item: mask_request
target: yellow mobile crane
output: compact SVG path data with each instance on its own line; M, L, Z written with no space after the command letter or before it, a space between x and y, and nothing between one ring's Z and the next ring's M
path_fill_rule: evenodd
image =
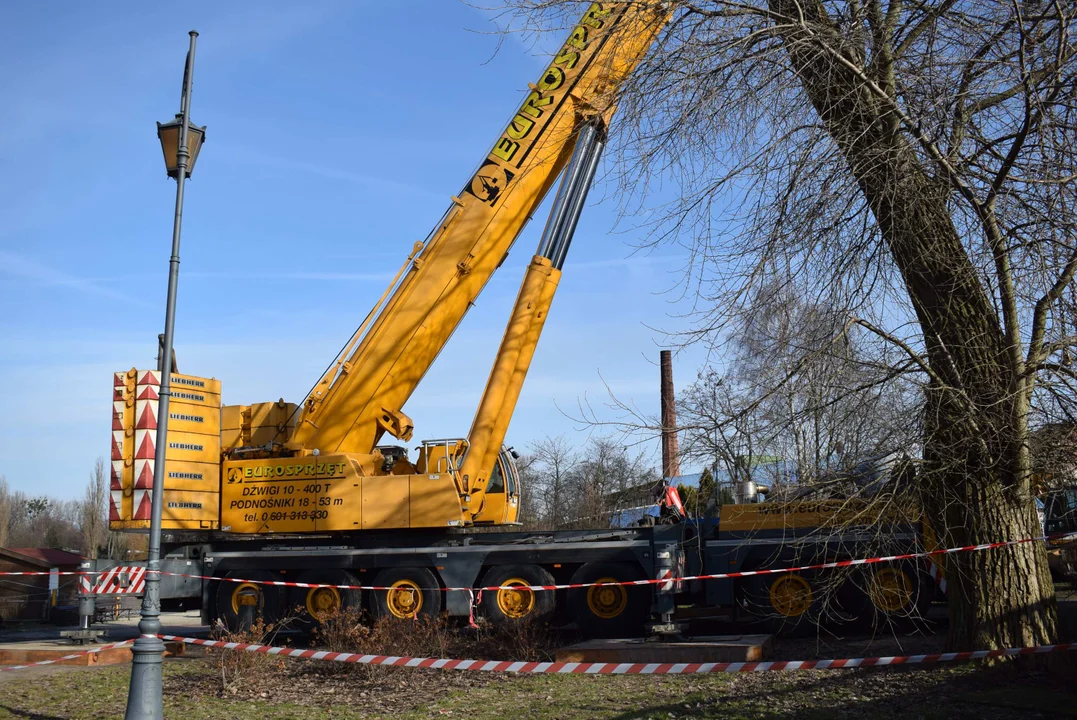
M665 11L630 4L592 3L470 179L425 241L416 243L402 268L338 357L299 407L281 402L220 407L220 381L183 375L172 376L163 529L208 529L249 534L443 527L515 523L519 508L519 478L503 441L561 274L561 269L604 143L605 126L613 112L613 93L640 59L667 18ZM415 427L403 407L559 175L563 177L537 253L529 264L469 433L461 439L424 441L414 462L403 447L381 444L385 434L408 443ZM115 375L112 528L142 529L148 526L159 377L152 371L133 370Z
M504 438L556 290L574 230L602 150L616 92L668 20L668 4L596 2L590 5L497 140L425 241L416 243L392 283L304 401L221 406L221 381L176 373L170 379L163 496L164 570L179 562L178 574L164 577L163 598L201 597L204 621L238 621L241 595L256 593L263 616L271 620L299 605L310 618L344 607L367 607L378 616L469 615L474 587L498 587L481 595L482 612L495 622L509 623L564 611L587 633L607 636L638 631L649 616L668 628L676 603L777 616L797 627L822 612L816 577L788 574L677 585L675 580L686 565L690 574L726 572L865 552L855 541L835 547L836 509L773 504L741 506L724 513L719 528L694 524L547 532L471 532L472 525L512 525L519 511L519 477ZM470 430L465 438L423 441L413 461L404 447L382 443L386 435L409 443L415 428L403 407L558 176L561 182L537 252L528 266ZM150 521L161 377L155 370L132 370L114 374L111 529L145 531ZM907 568L893 592L875 592L861 614L908 614L930 597L915 568ZM912 544L920 532L915 518L887 519L893 537ZM522 585L581 584L565 592L531 592ZM282 580L335 586L281 587ZM355 590L369 576L377 590ZM618 585L647 579L654 585Z

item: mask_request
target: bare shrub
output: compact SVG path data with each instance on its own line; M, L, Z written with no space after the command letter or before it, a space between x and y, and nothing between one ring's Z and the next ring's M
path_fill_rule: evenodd
M452 626L446 617L431 618L423 616L413 619L400 619L392 617L382 617L371 622L364 612L349 608L321 620L312 637L314 644L331 651L360 654L415 657L449 657L460 645L460 631ZM329 672L340 672L351 666L364 677L397 670L392 667L362 664L334 664L335 667L324 669Z
M523 619L510 628L497 626L484 622L480 622L477 640L485 658L530 661L552 661L557 638L546 621L539 619Z
M216 664L220 674L221 685L220 692L224 694L236 695L244 684L251 684L265 680L267 676L284 669L284 660L279 656L274 656L237 649L210 649L210 654L216 656ZM276 644L277 636L288 624L287 620L274 623L267 623L261 618L257 618L248 630L229 631L222 625L216 625L211 634L212 639L225 642L249 644L270 645Z
M323 620L313 634L312 641L315 646L334 652L392 656L537 661L551 659L556 638L545 621L521 621L510 628L496 625L480 618L476 628L464 628L443 615L437 618L422 617L409 620L385 617L370 622L365 613L354 609L347 609ZM319 672L340 672L349 667L359 668L354 671L366 678L399 669L394 667L333 663L335 669L323 668Z

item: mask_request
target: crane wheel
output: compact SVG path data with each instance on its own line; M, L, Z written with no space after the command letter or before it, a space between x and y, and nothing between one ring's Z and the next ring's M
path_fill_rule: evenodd
M844 602L856 616L856 623L863 627L903 626L915 625L924 621L934 595L933 579L914 562L870 564L850 579L842 589L843 595L847 598Z
M568 605L579 630L586 635L594 637L624 637L639 635L650 614L652 586L630 586L610 584L570 589L568 593ZM571 578L571 584L610 583L620 583L644 579L641 569L626 563L595 562L583 564Z
M743 602L750 614L764 624L769 632L786 637L801 637L812 634L816 629L821 619L823 603L822 593L813 575L802 573L783 573L771 575L762 575L747 579L744 585Z
M303 588L291 588L290 608L298 617L300 627L311 628L338 614L342 611L361 609L361 593L360 589L333 587ZM308 570L299 575L296 582L326 585L359 585L359 580L350 572L343 570Z
M486 590L482 591L481 607L485 616L495 625L511 627L520 623L546 618L554 612L556 605L555 591L535 591L523 588L527 586L554 585L554 577L547 571L538 565L507 565L493 567L482 577L481 587L499 587L498 591Z
M377 617L392 617L400 619L413 619L420 616L436 618L441 610L441 593L437 579L431 571L425 568L404 567L384 569L375 576L373 585L389 589L372 591L372 610Z
M218 583L215 600L216 615L229 631L238 631L241 625L240 608L245 594L252 592L255 596L255 616L260 617L267 623L275 623L282 617L283 603L287 588L262 583L283 580L279 574L267 571L248 570L229 573L224 577L240 578L257 582L242 582L222 581Z

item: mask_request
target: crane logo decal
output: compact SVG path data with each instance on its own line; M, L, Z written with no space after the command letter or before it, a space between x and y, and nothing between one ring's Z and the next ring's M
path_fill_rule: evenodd
M532 84L530 93L495 145L489 156L464 190L492 208L506 190L515 175L505 165L519 169L555 114L598 50L611 36L604 32L597 42L593 42L597 31L609 28L624 12L624 6L617 11L603 3L593 2L537 84Z
M611 37L609 30L625 12L627 6L621 5L616 12L609 3L593 2L543 75L537 84L530 84L530 93L491 151L490 156L519 169L550 122L599 50Z
M482 165L466 189L470 194L492 207L515 175L497 163L488 159Z

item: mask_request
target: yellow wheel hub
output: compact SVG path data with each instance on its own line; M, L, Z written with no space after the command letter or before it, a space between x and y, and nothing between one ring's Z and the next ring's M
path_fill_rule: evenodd
M333 616L340 611L342 604L341 596L337 588L327 587L309 588L305 600L306 611L312 616L316 618Z
M422 592L418 584L407 578L393 583L388 591L386 600L389 611L394 617L405 619L415 618L423 606Z
M501 583L496 595L496 601L499 611L506 617L517 619L525 617L533 611L536 603L535 593L526 587L531 584L522 578L512 578Z
M869 588L869 596L874 606L881 611L891 613L907 609L912 605L914 597L914 587L912 579L902 570L895 568L884 568L873 574Z
M797 617L806 613L811 606L813 598L812 590L809 582L801 576L791 574L780 577L771 584L769 592L771 607L779 614L789 617Z
M235 584L231 596L231 605L234 612L238 615L240 611L241 604L241 593L253 591L257 596L261 597L261 590L258 585L247 582Z
M587 605L591 613L600 618L609 619L617 617L625 610L628 600L627 590L622 586L618 585L598 585L587 588ZM594 581L601 583L618 583L618 579L611 577L604 577Z

